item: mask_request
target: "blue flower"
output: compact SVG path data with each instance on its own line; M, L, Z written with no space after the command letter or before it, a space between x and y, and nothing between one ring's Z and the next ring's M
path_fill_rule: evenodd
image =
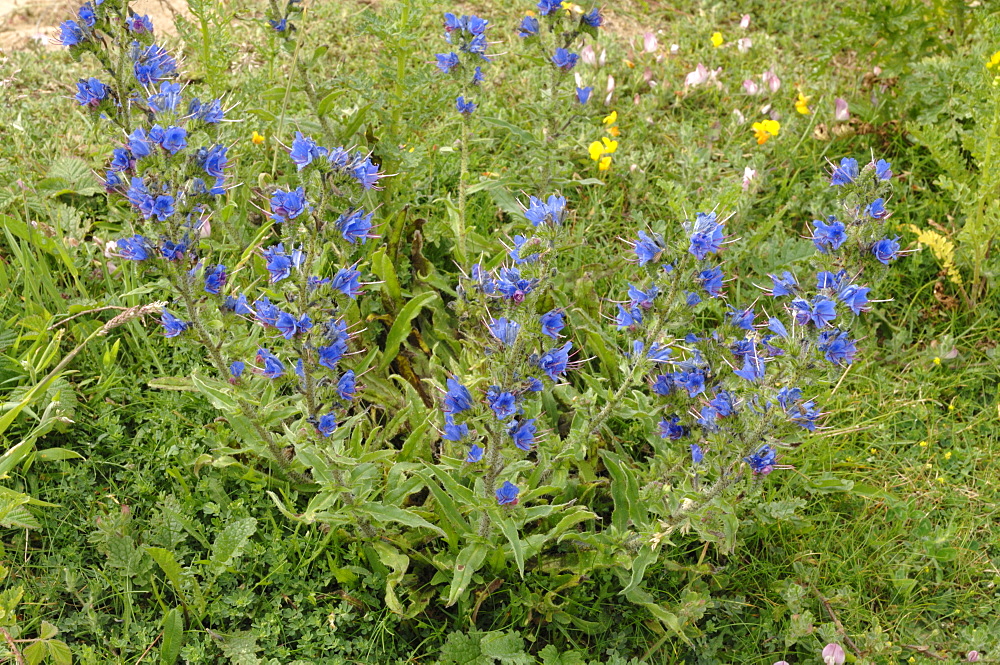
M296 218L307 209L313 209L307 202L303 186L291 191L277 190L272 194L270 202L272 214L271 219L280 222Z
M79 8L78 13L79 18L89 27L94 27L96 20L94 9L90 2L87 2Z
M871 251L878 261L886 265L900 256L900 250L899 235L892 239L885 238L875 242L872 246Z
M642 320L642 313L641 309L635 307L629 308L624 307L622 304L618 304L619 312L615 320L618 329L630 328L641 324Z
M458 55L453 52L445 54L436 54L436 59L437 61L436 65L442 72L447 74L451 72L452 69L460 65L460 60Z
M128 146L133 156L137 159L142 159L152 154L153 150L153 143L148 137L144 129L140 127L134 130L128 137ZM111 166L114 168L114 161Z
M473 75L471 82L474 85L479 85L486 79L482 71L480 66L476 66L474 70Z
M855 341L850 339L847 331L834 330L821 332L817 340L817 349L824 354L825 359L834 365L848 365L853 363L857 350Z
M174 197L167 195L159 195L154 199L152 210L152 214L156 216L160 222L165 221L174 214L175 210L174 205Z
M471 115L475 110L477 106L474 102L466 101L463 96L458 96L456 100L456 110L461 114L467 116Z
M350 174L365 190L380 189L376 186L378 181L383 175L378 172L378 166L371 160L370 156L364 156L359 152L356 157L354 166L351 169Z
M526 384L525 390L529 392L540 392L544 389L544 385L542 381L536 377L528 377Z
M793 274L788 271L784 271L780 277L775 275L769 275L773 283L773 287L770 295L777 297L795 294L798 288L797 282Z
M189 328L190 324L180 320L171 314L164 308L161 314L161 323L164 329L164 336L168 338L177 337L184 331Z
M758 353L755 344L751 343L751 350L743 355L743 367L738 370L734 370L734 374L752 383L758 381L764 377L765 373L765 363Z
M245 369L245 363L241 361L235 361L230 365L229 369L231 376L235 378L240 378Z
M643 291L629 283L628 295L630 300L630 306L634 308L639 307L643 309L650 309L653 305L653 301L659 293L659 289L654 285L650 287L647 291Z
M515 342L521 326L515 321L503 317L488 324L488 328L495 338L507 346L512 346Z
M227 280L227 274L225 265L219 264L212 268L206 269L204 290L210 294L219 295L221 289L225 284Z
M778 391L776 399L784 410L788 412L789 406L800 400L802 396L802 391L798 388L791 388L785 387Z
M768 329L777 335L782 338L788 338L789 334L783 323L777 317L771 317L768 322Z
M562 6L562 0L539 0L537 7L542 16L549 16L558 12Z
M445 413L445 423L442 438L449 441L458 442L468 436L469 429L467 424L456 424L452 413Z
M281 33L285 32L288 28L287 17L283 17L279 19L269 19L269 23L273 29L277 32Z
M702 407L696 420L696 423L709 432L713 432L718 431L717 418L718 420L719 415L718 411L711 405L707 405Z
M564 312L559 309L555 309L543 314L539 319L542 333L554 339L558 339L560 336L559 334L565 326L564 317Z
M554 382L558 381L560 376L566 372L569 359L569 352L572 348L572 342L567 342L564 346L555 348L550 350L537 360L537 366Z
M685 298L685 302L688 307L693 307L699 304L703 300L697 293L693 292L686 291L684 292Z
M270 283L276 283L290 276L292 264L292 259L284 251L283 242L262 251L262 256L265 261L265 266L270 274Z
M168 239L164 239L160 249L162 256L168 260L173 261L178 261L183 258L188 248L189 239L186 235L185 238L176 243Z
M657 233L652 237L640 230L637 235L639 240L631 244L638 260L638 265L642 266L652 261L657 261L663 250L662 239Z
M364 209L358 208L343 214L337 219L335 223L343 238L353 244L359 240L363 245L370 238L378 237L371 234L370 232L373 227L372 220L373 213L365 213Z
M126 25L129 31L135 34L151 34L154 30L152 22L149 16L145 15L132 14L131 16L126 19Z
M502 421L512 416L517 412L517 408L515 398L513 394L509 392L500 392L498 387L492 386L487 394L488 404L493 411L497 419Z
M285 369L281 361L268 350L264 348L259 348L256 356L257 362L263 365L263 369L261 373L265 378L274 379L278 378L284 374Z
M60 25L60 42L63 46L70 47L77 45L88 39L82 27L75 20L68 20Z
M446 382L447 388L443 403L443 410L448 413L457 414L472 408L473 404L471 395L467 388L463 385L454 377L449 377Z
M75 98L81 106L88 106L95 109L106 97L111 88L104 84L97 78L92 77L88 79L82 79L77 82L78 91Z
M274 325L282 334L285 339L291 339L296 336L309 331L312 327L312 322L308 315L304 314L299 320L295 320L294 316L285 312L280 312L276 320Z
M472 444L469 451L465 462L470 464L478 462L482 460L484 453L484 449L476 444Z
M828 271L820 271L817 275L817 289L829 289L835 291L839 290L847 274L845 270L841 270L835 273Z
M569 72L577 63L579 56L563 48L557 48L554 55L552 56L551 61L555 66L564 72Z
M884 207L884 199L880 197L876 199L865 208L865 213L874 219L879 220L883 220L890 216L891 213Z
M449 12L443 14L446 36L452 32L464 29L468 18L464 16L460 18Z
M117 244L119 251L119 256L125 259L135 261L142 261L149 258L151 246L148 240L140 235L136 234L131 238L122 238L117 240Z
M659 431L661 438L673 440L677 440L687 435L687 428L679 424L679 417L674 415L667 419L661 420L659 424Z
M132 157L127 149L123 148L114 148L112 152L112 159L109 166L109 169L114 172L121 172L129 169L132 167L133 163Z
M163 138L160 144L163 149L173 155L187 146L186 135L186 129L176 126L170 126L163 131Z
M528 293L532 291L536 285L538 280L529 280L521 277L520 270L515 267L501 268L499 276L495 283L496 290L500 292L503 296L510 299L516 303L522 302Z
M797 298L790 303L796 324L802 326L807 325L811 322L818 328L822 328L830 324L836 317L835 302L821 294L812 299L811 303L802 298Z
M696 279L701 285L711 298L717 297L721 296L721 292L723 287L724 277L720 267L716 267L699 272Z
M484 34L488 26L488 20L484 19L475 15L470 15L466 17L463 17L464 23L464 27L471 35L480 36Z
M155 44L142 48L139 42L133 42L132 46L131 55L134 65L133 70L137 81L144 86L151 86L156 82L171 77L176 71L176 61L166 50Z
M246 295L242 293L239 297L227 296L223 305L223 309L233 312L240 315L249 316L254 314L253 310L248 306Z
M556 226L561 225L565 212L566 198L553 195L548 196L547 203L532 195L529 199L529 205L524 214L525 218L529 220L535 228L548 222Z
M733 414L735 411L733 396L730 392L722 389L709 403L717 410L720 417L727 417Z
M149 97L148 102L151 109L157 113L168 111L175 111L181 99L181 87L180 83L162 82L160 88L160 92Z
M520 491L518 487L506 480L501 487L497 489L495 493L497 501L500 505L517 505L519 500L518 497Z
M830 250L837 251L843 244L847 238L845 225L833 216L829 216L826 223L820 220L814 220L813 224L815 228L814 232L811 238L818 251L826 255Z
M776 451L768 445L765 445L756 452L744 458L755 475L768 475L773 469L773 465L776 460Z
M853 183L859 174L858 161L852 158L843 158L840 163L840 167L835 167L832 173L831 186L841 186Z
M600 12L599 8L595 7L589 12L582 16L582 21L589 26L595 28L599 28L603 22L603 18Z
M526 38L536 36L539 31L539 23L536 17L530 16L525 16L520 23L518 35L521 38Z
M746 330L752 330L754 326L754 321L755 315L752 306L744 310L740 310L730 306L731 311L727 314L733 326Z
M530 451L533 447L536 430L535 419L526 419L520 423L515 419L509 424L508 431L516 447L525 451Z
M227 154L227 147L222 145L215 145L208 149L200 148L197 154L197 160L200 167L212 178L223 178L225 175L225 169L228 165Z
M330 284L332 288L339 291L350 298L355 299L361 292L361 285L359 279L361 272L353 268L343 268L338 271L332 279Z
M700 464L704 458L704 453L700 446L696 443L692 443L690 446L690 452L692 459L693 464L696 465Z
M675 385L679 386L687 390L689 397L694 397L698 394L704 392L705 386L705 375L703 371L697 368L690 368L672 373L672 379Z
M588 102L590 97L593 90L593 86L587 86L585 87L576 87L576 95L578 103L584 106Z
M868 294L870 291L870 287L862 287L855 285L848 285L839 291L838 296L851 310L856 316L863 312L872 309L869 304Z
M695 222L691 231L689 252L696 257L699 261L704 260L709 253L716 253L720 251L725 236L722 231L723 223L718 221L715 212L710 213L697 213Z
M328 154L328 150L316 143L314 139L304 136L301 132L297 131L290 150L290 158L296 164L299 171L309 165L312 161Z
M348 349L346 340L336 340L333 344L324 346L317 347L317 353L320 365L332 370L336 370L340 359L347 353Z
M891 169L891 164L883 159L879 159L875 166L875 174L877 179L887 181L891 179L893 175Z
M670 358L673 352L672 348L665 346L661 346L655 342L651 345L646 357L652 361L658 363L665 363L670 361Z
M652 383L651 382L650 389L655 393L664 396L668 396L673 392L674 384L672 376L664 374L657 375Z
M103 183L105 189L108 193L117 192L124 187L124 182L118 174L110 170L106 172Z
M815 431L816 427L816 422L822 414L817 409L814 401L810 400L792 407L789 413L789 419L810 432Z
M337 391L341 399L349 401L353 399L356 393L357 388L356 383L356 376L354 370L348 370L342 375L337 384Z
M203 105L198 98L193 98L190 102L188 108L188 114L192 119L201 121L207 124L219 124L224 118L224 113L222 108L220 99L216 99Z
M255 316L262 325L267 326L274 326L281 311L278 307L270 302L268 297L265 296L253 302Z
M322 415L319 419L316 426L317 430L322 436L327 437L331 436L337 428L336 415L333 413Z

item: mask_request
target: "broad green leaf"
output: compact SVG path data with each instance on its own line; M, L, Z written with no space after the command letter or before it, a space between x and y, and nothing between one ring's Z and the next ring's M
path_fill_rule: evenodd
M633 560L631 568L632 572L629 584L625 588L621 593L626 596L636 589L637 589L643 578L647 567L654 562L658 557L659 550L655 550L648 546L642 546Z
M601 449L600 454L604 459L606 467L612 479L611 490L614 506L612 517L612 524L618 531L623 532L627 531L632 499L629 492L630 484L627 478L628 471L615 454Z
M192 377L162 377L146 382L149 388L161 390L190 391L196 391L199 389L192 383Z
M392 569L392 573L386 577L386 590L385 601L389 610L398 614L403 614L404 610L395 592L395 588L402 582L410 560L396 548L382 541L376 541L372 545L379 556L380 561L387 567Z
M518 529L507 515L502 515L496 521L501 531L510 543L513 555L520 575L523 580L524 577L524 554L523 545L520 539Z
M229 523L218 536L213 544L211 557L212 567L219 574L231 565L241 556L251 537L257 532L257 522L255 518L247 517Z
M427 291L413 297L398 313L387 335L383 355L379 365L379 370L384 371L398 354L400 346L409 335L411 331L413 319L418 315L423 308L439 297L435 291Z
M191 378L193 386L206 397L207 397L214 407L220 410L230 412L234 412L238 410L236 400L232 392L230 384L200 376L194 373Z
M62 448L50 448L37 451L35 459L45 462L72 459L84 459L82 455L70 450Z
M443 530L410 511L393 506L389 506L379 503L367 503L356 508L357 511L367 515L379 522L393 521L411 527L421 527L429 529L443 536L445 535Z
M60 640L49 640L45 643L47 646L48 653L55 665L71 665L73 661L72 657L72 653L68 645L64 642Z
M460 596L464 593L474 574L482 564L490 550L489 545L477 541L468 545L460 551L456 558L453 574L446 606L449 607L455 604Z
M163 624L163 635L160 650L159 662L163 665L173 665L179 656L184 640L184 622L183 615L179 608L175 607L170 610L164 615Z

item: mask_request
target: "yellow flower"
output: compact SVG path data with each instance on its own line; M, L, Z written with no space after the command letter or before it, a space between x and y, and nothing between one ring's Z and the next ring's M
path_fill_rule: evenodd
M724 42L724 37L723 39L722 33L717 31L717 32L713 33L711 37L711 42L713 46L717 48L721 46Z
M620 132L617 126L612 126L606 129L607 133L614 137L618 137L620 133Z
M584 10L581 6L569 1L564 1L560 4L562 9L566 10L567 15L574 13L583 14Z
M994 53L986 64L986 68L991 68L999 64L1000 64L1000 50Z
M602 137L602 141L605 154L611 154L615 152L618 146L618 142L611 140L606 137Z
M933 359L933 363L936 365L941 365L941 361L940 357L934 357Z
M808 104L810 98L805 96L800 92L797 99L795 103L795 108L798 113L805 115L811 113Z
M768 119L757 123L753 123L752 128L755 134L758 144L764 144L770 137L778 135L780 128L780 124L776 121Z
M610 114L603 119L603 124L608 125L613 125L617 120L617 112L613 110Z
M610 155L601 158L599 162L598 167L600 171L607 171L610 167L612 159Z
M256 145L262 144L266 140L265 136L260 134L256 131L254 131L251 138L252 142Z
M588 149L591 159L597 162L599 170L604 171L609 170L612 160L611 155L617 150L618 142L612 140L607 137L602 137L600 141L595 141L590 144Z
M952 456L952 451L947 451L944 456L944 457L946 460L950 460Z
M595 161L599 161L603 153L603 149L602 145L600 141L596 141L591 143L589 147L589 154L591 159Z
M525 13L526 15L531 17L535 17L536 15L534 11L529 9Z
M625 65L631 69L635 67L635 63L628 59L624 59L623 61Z
M914 225L908 225L909 230L916 234L918 244L930 248L933 254L947 273L949 280L960 287L963 283L961 275L954 261L955 255L955 244L946 237L930 229L922 230Z
M925 440L921 440L918 445L921 447L926 447L928 446L928 442Z

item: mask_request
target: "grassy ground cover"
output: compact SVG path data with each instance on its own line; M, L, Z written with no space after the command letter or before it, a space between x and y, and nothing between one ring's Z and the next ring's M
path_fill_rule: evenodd
M2 471L0 626L7 629L0 657L16 663L15 650L36 662L132 663L144 660L251 663L820 663L823 645L838 641L852 662L960 661L975 649L987 663L1000 651L998 490L998 309L995 293L1000 102L991 63L998 18L988 4L952 2L842 3L832 15L812 3L628 3L602 8L607 22L591 45L596 64L577 64L581 84L595 88L586 107L546 99L547 63L522 45L515 28L531 5L484 3L457 8L424 2L314 3L300 23L298 47L289 50L267 24L262 3L191 3L194 16L167 45L184 58L182 80L205 97L222 95L235 122L222 129L243 187L229 194L250 239L265 221L254 209L287 169L285 149L297 129L371 150L392 177L377 199L383 235L398 227L402 246L396 271L405 285L454 294L453 227L460 169L455 90L434 67L444 11L474 12L491 20L492 62L470 138L469 250L493 256L514 229L515 197L559 189L569 198L575 221L573 244L556 261L575 298L566 308L597 319L598 295L623 289L622 241L641 227L680 237L680 223L702 209L736 213L727 229L741 240L726 251L731 302L750 302L771 272L803 267L812 251L808 223L836 205L826 161L871 153L891 161L895 175L889 227L914 253L889 271L859 358L823 388L824 429L798 440L759 494L740 505L733 551L683 533L646 573L645 589L659 604L690 610L679 630L619 594L627 581L609 565L581 574L537 568L524 577L477 574L463 603L448 608L427 568L398 577L405 612L386 603L386 584L397 572L377 540L359 538L346 527L296 522L281 513L268 493L287 490L276 469L247 459L208 399L161 380L192 375L202 363L202 349L164 341L156 315L133 319L105 336L93 335L115 312L169 297L165 280L146 280L107 248L129 231L133 212L106 197L99 183L110 150L105 131L72 101L76 80L93 75L93 62L60 52L16 51L0 55L0 221L0 290L3 294L0 366L6 414L28 396L29 406L4 426L5 447L35 451ZM641 451L649 445L631 413L610 420L604 443ZM413 324L434 353L446 355L440 317L423 314ZM605 172L587 152L613 125L618 146ZM307 63L328 111L320 121L300 77L298 63ZM419 374L434 364L414 334L401 344ZM776 119L781 129L759 144L751 125ZM170 573L156 553L167 551L185 565ZM29 392L57 367L60 377L37 396ZM374 315L371 335L387 338ZM782 81L772 93L765 71Z

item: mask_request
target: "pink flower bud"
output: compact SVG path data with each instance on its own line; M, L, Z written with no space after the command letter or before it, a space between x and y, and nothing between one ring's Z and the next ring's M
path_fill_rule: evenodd
M980 658L979 651L973 650L968 653L966 658L967 662L978 662Z
M747 166L744 171L743 179L742 183L742 187L744 191L748 190L753 180L757 175L757 171ZM780 663L784 663L784 661L780 661ZM779 663L775 663L775 665L779 665Z
M739 24L742 29L748 29L750 24L751 18L749 14L744 14L741 19ZM785 661L781 661L782 663Z
M834 643L830 643L822 650L822 655L825 665L842 665L845 663L846 657L844 650L839 644Z
M615 81L613 76L609 74L607 84L607 94L605 100L605 105L610 105L613 93L615 89Z
M601 51L601 53L598 59L598 66L599 66L603 67L606 63L606 49Z
M844 99L839 97L835 99L835 112L834 116L836 121L846 121L850 119L850 115L847 101Z
M645 52L650 53L655 53L658 48L658 40L653 32L647 32L644 34L643 47Z
M752 41L749 37L738 39L736 43L739 53L747 53L752 46Z
M742 83L747 95L757 95L760 91L758 86L755 81L751 79L747 79Z
M780 88L781 82L777 75L771 70L769 70L760 76L763 81L769 88L772 93L776 93Z
M593 48L590 44L586 44L581 50L580 56L583 63L589 66L597 66L597 59L596 54Z

